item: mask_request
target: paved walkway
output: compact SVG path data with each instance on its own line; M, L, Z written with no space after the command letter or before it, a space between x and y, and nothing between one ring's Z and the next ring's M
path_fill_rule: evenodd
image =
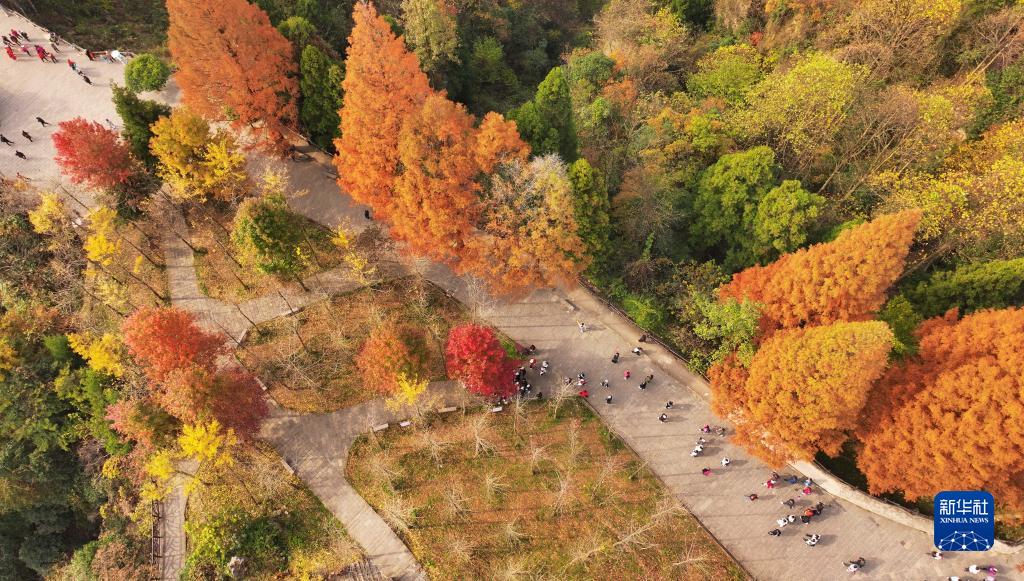
M30 57L16 50L17 61L10 60L5 52L0 52L0 119L0 133L15 143L13 147L0 145L0 173L13 179L18 172L31 178L36 185L46 188L62 181L53 159L55 152L51 138L58 122L80 117L106 125L107 118L117 125L121 125L111 100L110 82L123 83L123 64L89 61L83 53L66 43L61 43L57 64L41 62L34 54ZM8 14L0 7L0 28L6 36L11 28L25 31L30 38L29 47L38 44L51 53L46 30L14 13ZM67 58L72 59L94 84L89 85L69 68ZM20 135L24 129L33 137L32 143ZM28 159L22 160L14 156L15 150L23 152ZM43 127L35 119L38 115L51 125Z
M366 550L368 557L386 577L404 580L427 579L425 574L405 545L386 523L346 481L345 467L349 450L356 437L370 431L373 426L392 422L392 429L403 429L393 424L410 416L409 409L390 411L381 400L375 400L329 414L298 414L277 408L262 426L261 437L270 443L335 516L344 524L350 536ZM438 382L430 385L418 404L434 409L465 405L466 391L453 382Z
M169 483L170 491L162 501L163 510L158 525L161 531L158 549L158 558L156 564L158 578L164 581L178 581L187 555L187 540L184 530L187 502L186 486L190 478L189 474L194 474L198 468L198 463L192 459L183 461L178 464L178 472L174 474Z
M703 424L722 425L708 407L709 387L670 354L650 345L640 358L629 353L641 331L580 288L565 294L553 289L540 290L521 300L506 302L490 298L471 282L455 276L442 265L426 265L425 276L476 310L480 316L520 343L537 345L541 358L552 362L552 378L584 371L596 385L603 376L611 381L610 391L593 386L593 406L608 425L636 451L668 488L755 578L767 580L833 580L845 576L841 561L864 556L869 564L858 576L867 579L904 580L944 580L980 558L972 554L949 554L941 562L930 558L932 547L930 535L883 518L819 491L804 499L797 488L784 485L769 491L762 486L772 470L724 438L712 437L700 459L688 456ZM292 206L310 218L334 227L335 215L357 220L351 204L326 174L319 187L307 186L310 192ZM821 500L827 508L811 525L790 525L779 539L766 536L778 517L797 512L786 509L780 502L796 497L799 509ZM1014 576L1005 556L983 555L982 561L999 565L1005 579ZM818 547L810 548L801 542L805 532L823 535ZM638 389L638 380L651 373L656 378L645 392ZM667 423L657 421L669 400L675 402ZM623 354L619 364L612 364L609 359L616 350ZM575 321L586 321L590 330L581 334ZM723 456L733 460L728 470L718 464ZM603 404L606 392L614 395L613 405ZM712 468L712 477L700 474L704 466ZM633 379L625 382L622 373L629 368ZM752 503L745 496L756 492L760 498Z

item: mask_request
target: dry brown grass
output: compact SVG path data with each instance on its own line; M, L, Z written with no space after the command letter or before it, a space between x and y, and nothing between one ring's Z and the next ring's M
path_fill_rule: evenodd
M506 578L613 579L742 579L742 572L687 512L666 496L663 488L630 451L624 448L577 399L562 402L557 417L552 412L552 404L531 403L518 419L511 412L495 415L483 412L434 418L415 431L388 431L376 439L363 438L353 447L347 471L353 485L379 512L391 514L399 505L407 518L397 530L434 579ZM435 459L430 442L446 442L441 463ZM377 468L384 458L390 470L385 475ZM478 446L480 439L492 443L492 448Z
M305 412L327 412L347 407L381 396L376 392L364 388L353 360L371 330L383 321L392 318L425 328L431 340L431 380L444 379L443 346L450 326L465 319L461 306L435 287L417 277L408 277L338 296L328 301L316 304L291 317L285 317L262 324L237 351L244 364L266 382L274 399L284 407Z

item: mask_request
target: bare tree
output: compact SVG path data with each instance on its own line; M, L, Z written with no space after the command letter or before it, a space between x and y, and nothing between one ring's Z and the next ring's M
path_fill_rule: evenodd
M546 452L547 450L547 446L537 446L531 443L529 453L529 466L532 474L537 475L540 470L540 465L542 461L548 459Z
M381 504L381 509L382 517L395 529L407 535L415 522L415 509L405 500L396 494L387 496Z
M481 453L487 454L491 454L495 451L495 447L487 438L490 426L490 418L485 412L470 421L470 426L474 442L474 457L479 457Z
M453 483L443 491L446 504L453 517L458 517L463 515L469 511L469 501L465 494L462 486L457 483Z
M510 548L516 547L527 540L528 536L520 530L519 525L519 516L505 522L501 529L500 533L503 540Z
M572 473L566 472L559 474L557 487L552 505L556 514L563 514L572 505L574 498L574 485Z
M483 486L485 497L489 503L496 503L509 487L504 476L493 472L487 472L484 477Z

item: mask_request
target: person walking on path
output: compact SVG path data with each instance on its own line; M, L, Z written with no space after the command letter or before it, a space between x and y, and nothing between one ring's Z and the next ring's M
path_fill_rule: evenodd
M581 321L577 321L581 334L585 333L587 329L587 327L586 323Z
M672 402L671 400L667 402L665 406L666 409L672 409L674 405L673 400Z
M711 474L711 469L707 467L704 467L702 470L702 475L706 476L710 476Z
M68 64L69 68L70 68L77 73L78 71L77 65L74 60L68 59Z
M668 421L668 417L667 414L663 413L659 416L659 421L663 423L667 422Z
M795 499L791 498L784 501L781 503L791 509L795 506Z
M639 383L639 389L643 391L644 390L646 390L647 386L647 385L646 381Z
M617 364L620 356L619 352L615 352L611 359L612 364Z
M632 353L633 353L638 356L642 355L643 350L641 347L637 346L632 349Z
M721 461L722 468L726 468L731 464L731 460L727 457L723 457Z
M631 376L631 374L629 370L625 370L624 375L623 373L624 379L628 380Z
M9 147L13 146L13 142L7 138L2 134L0 134L0 143L3 143L9 146Z
M613 396L611 395L607 395L605 399L607 405L612 403Z
M2 41L5 46L9 46L13 43L11 41L6 35L0 35L1 36L2 36Z
M28 35L23 31L21 31L20 34L22 38L26 41L28 41L30 40Z
M30 141L30 142L34 142L31 136L27 131L23 130L21 133L23 137L24 137Z
M6 52L10 59L16 61L17 57L13 49L9 46L6 47Z
M768 532L769 537L770 536L777 537L781 536L782 532L780 529L776 528Z
M10 33L11 33L10 40L14 43L20 45L21 45L21 42L17 31L11 28Z
M23 153L21 151L17 151L16 149L15 154L16 156L24 160L27 160L27 156Z
M751 493L747 495L748 500L750 501L754 501L758 499L758 495L755 493Z

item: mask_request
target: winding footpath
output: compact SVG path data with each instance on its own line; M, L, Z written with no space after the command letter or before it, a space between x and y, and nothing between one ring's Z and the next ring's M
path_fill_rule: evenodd
M553 366L552 378L584 371L596 384L603 375L610 378L614 404L604 405L605 389L595 386L593 407L605 422L646 461L651 469L754 578L768 580L832 580L845 578L841 561L863 556L869 564L857 578L887 580L943 580L975 561L1000 566L999 579L1024 579L1012 566L1020 563L1020 556L950 554L940 562L929 558L931 536L896 519L886 518L818 490L800 503L825 502L825 513L808 526L789 525L778 539L766 536L778 517L788 512L779 502L800 495L793 487L762 488L771 469L722 438L712 438L701 459L688 456L702 424L721 424L708 408L708 386L671 355L651 345L640 358L629 354L640 331L583 290L540 289L522 300L507 302L488 297L478 286L435 264L413 267L519 343L536 345ZM263 435L340 520L385 576L416 580L424 575L406 547L344 479L344 463L352 438L378 423L400 420L403 412L390 412L376 401L331 414L299 415L276 408L263 426ZM122 65L88 61L73 48L56 64L43 64L36 59L0 60L0 131L13 138L29 159L19 161L7 147L0 151L0 173L12 177L20 171L36 186L47 189L61 183L49 137L57 122L79 116L102 123L119 121L110 102L109 81L120 81ZM204 297L196 281L191 249L176 235L189 236L181 217L169 213L163 242L173 303L196 313L208 326L240 342L250 325L283 315L353 286L339 270L309 281L312 292L267 296L234 306ZM367 225L362 209L337 188L328 159L316 153L313 161L301 163L253 159L252 166L286 167L292 189L309 192L292 195L289 202L297 212L332 228L344 221ZM178 579L186 545L182 525L186 502L182 480L165 502L161 579ZM24 28L34 42L46 33L24 18L0 11L0 29ZM430 386L439 406L457 404L461 395L450 383ZM85 68L94 84L90 87L67 68L68 55ZM822 541L813 549L800 542L805 531L822 534ZM656 378L646 392L637 389L637 379L652 373ZM656 421L668 400L675 402L667 423ZM28 130L36 141L20 143L20 130ZM591 330L581 334L575 321L584 320ZM614 351L625 354L617 365L609 361ZM52 125L43 128L33 120L38 114ZM726 470L717 461L725 455L733 460ZM173 84L161 97L174 101ZM714 469L710 477L700 475L704 465ZM632 371L633 381L623 380L624 369ZM756 502L745 499L752 492L761 496Z
M1013 567L1021 559L995 554L947 553L943 560L930 559L931 535L823 492L818 486L810 497L802 497L798 487L782 484L770 491L762 485L773 470L724 438L710 438L702 457L692 459L689 454L703 424L722 425L709 409L709 386L667 351L647 344L641 357L629 353L641 331L630 322L606 307L585 290L540 289L521 300L508 302L486 296L473 281L455 276L444 266L429 264L420 269L427 278L476 311L479 316L520 343L537 345L540 358L549 360L553 368L550 379L585 372L595 386L603 376L610 380L614 404L604 404L605 389L594 386L592 405L608 426L633 448L678 499L695 516L754 578L768 580L832 580L846 576L842 561L863 557L869 562L858 578L886 580L944 580L978 561L999 566L1001 579L1023 578ZM339 190L328 168L316 166L329 161L318 155L318 163L290 164L290 176L299 175L307 193L290 201L295 210L332 228L342 219L365 224L361 209ZM782 537L768 537L767 532L776 527L775 519L821 501L827 508L812 524L784 527ZM318 416L300 416L292 420L306 432L325 428ZM820 533L822 540L813 549L801 542L805 533ZM650 373L656 377L649 388L640 391L637 381ZM670 399L674 404L667 423L657 421ZM780 502L792 497L797 500L797 510L787 510ZM616 351L624 354L617 365L609 360ZM576 321L586 321L589 330L581 334ZM732 465L723 469L718 460L729 457ZM623 380L623 371L631 370L632 380ZM751 492L760 495L756 502L746 499ZM702 476L703 467L713 468L710 476Z

